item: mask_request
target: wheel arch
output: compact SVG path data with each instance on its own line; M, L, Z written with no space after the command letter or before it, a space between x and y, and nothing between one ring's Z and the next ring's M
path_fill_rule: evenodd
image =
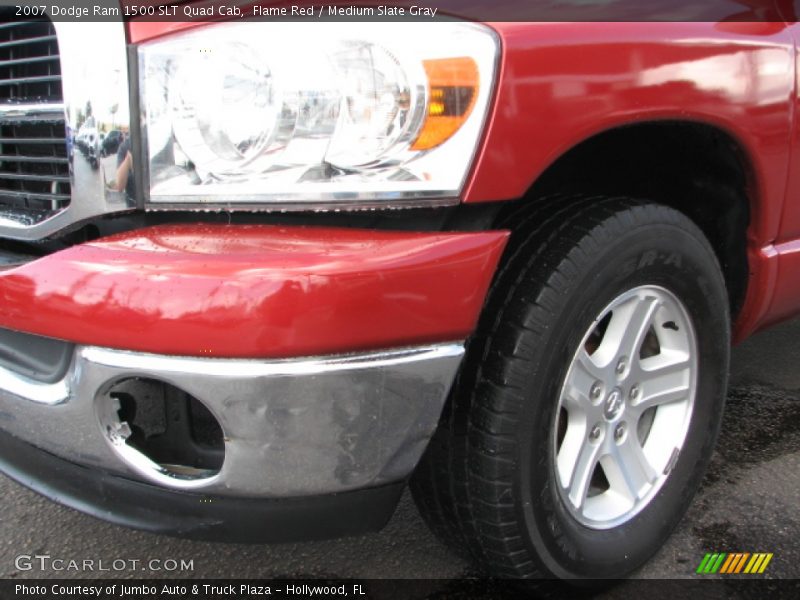
M499 214L496 223L515 229L519 215L534 207L539 199L556 193L573 194L584 193L645 198L673 207L692 219L709 239L720 262L728 289L732 318L736 318L743 307L747 293L750 269L747 250L749 230L759 215L758 172L746 145L732 133L719 125L696 120L661 119L618 125L595 133L565 150L538 176L521 199L510 203Z

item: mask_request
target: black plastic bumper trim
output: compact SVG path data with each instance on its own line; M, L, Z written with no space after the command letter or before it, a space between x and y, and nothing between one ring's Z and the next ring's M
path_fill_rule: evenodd
M68 342L0 328L0 366L31 379L44 383L54 383L63 378L69 367L74 351L74 344Z
M49 499L108 522L149 532L199 540L244 543L303 541L326 539L380 530L392 516L405 485L404 481L379 487L321 496L271 499L222 497L168 490L78 465L45 452L0 430L0 471L16 481Z

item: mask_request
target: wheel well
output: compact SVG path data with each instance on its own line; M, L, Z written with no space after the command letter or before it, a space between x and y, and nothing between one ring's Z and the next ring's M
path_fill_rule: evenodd
M750 215L748 193L750 174L745 155L735 140L726 133L712 126L696 123L666 121L621 127L595 136L572 149L555 162L534 184L521 202L528 203L555 193L583 193L626 196L651 199L677 209L693 220L707 236L716 253L725 277L733 318L737 315L745 296L748 278L746 235Z

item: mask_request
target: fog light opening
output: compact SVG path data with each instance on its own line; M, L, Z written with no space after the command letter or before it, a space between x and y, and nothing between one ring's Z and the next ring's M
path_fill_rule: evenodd
M211 412L196 398L174 386L157 380L142 378L132 378L115 383L101 400L108 410L101 410L101 418L110 440L126 461L137 470L144 470L166 483L181 481L196 481L205 480L218 474L224 461L224 435L220 424Z

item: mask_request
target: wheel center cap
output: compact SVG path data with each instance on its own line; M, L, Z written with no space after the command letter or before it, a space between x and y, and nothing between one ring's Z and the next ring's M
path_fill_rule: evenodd
M616 419L621 414L624 409L624 398L620 388L615 388L610 392L605 401L603 413L605 418L610 421Z

